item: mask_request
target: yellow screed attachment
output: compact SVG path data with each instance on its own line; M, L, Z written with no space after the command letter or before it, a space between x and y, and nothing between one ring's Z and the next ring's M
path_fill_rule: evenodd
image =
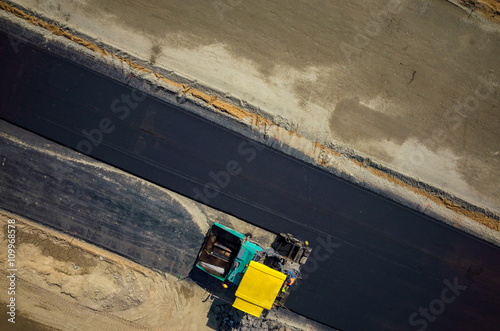
M257 262L251 261L248 266L247 270L244 275L236 292L236 299L232 306L246 313L259 317L263 310L264 309L271 309L276 297L281 289L286 278L286 275L278 271Z

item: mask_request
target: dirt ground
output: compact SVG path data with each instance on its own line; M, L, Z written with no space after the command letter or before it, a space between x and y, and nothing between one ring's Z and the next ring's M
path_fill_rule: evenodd
M92 330L104 329L113 330L152 329L175 330L213 330L206 326L211 302L202 300L207 296L203 289L190 282L180 280L170 275L150 270L112 253L20 218L15 217L17 230L16 237L16 260L17 264L16 285L16 299L21 319L29 320L50 328L65 330ZM11 215L1 211L0 218L2 229L0 236L0 264L6 267L7 251L6 234L7 228L6 224ZM1 288L7 288L6 270L2 267L0 284ZM7 291L0 291L0 301L4 303L8 301ZM1 322L4 327L9 326L3 317Z
M5 330L160 330L228 330L231 325L233 330L302 330L300 326L275 318L271 320L252 318L230 307L230 305L211 296L202 288L190 280L152 270L103 249L45 227L7 212L0 210L0 223L2 227L0 234L0 287L4 289L9 287L7 267L7 221L11 218L15 219L16 235L16 283L15 287L16 313L15 325L9 322L4 318L0 319L0 329ZM4 316L6 304L10 297L3 289L0 293L0 302Z
M493 21L500 24L500 1L498 0L448 0L451 2L467 8L473 12L476 12L489 20Z

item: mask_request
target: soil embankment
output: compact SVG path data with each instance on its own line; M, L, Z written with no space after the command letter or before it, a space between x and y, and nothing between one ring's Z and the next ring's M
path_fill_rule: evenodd
M0 265L6 265L7 261L7 220L13 217L16 221L16 293L17 311L20 315L16 323L29 323L28 320L51 328L68 330L115 329L129 330L149 328L171 330L211 330L206 326L208 313L211 303L200 300L205 294L203 290L189 281L181 281L170 275L148 269L110 252L5 212L0 212L2 228L0 235ZM3 289L8 287L5 268L1 268L0 284ZM0 300L3 304L9 299L6 291L0 291Z
M477 13L486 18L497 23L500 23L500 1L496 0L447 0L453 3L461 6L468 9L473 13Z

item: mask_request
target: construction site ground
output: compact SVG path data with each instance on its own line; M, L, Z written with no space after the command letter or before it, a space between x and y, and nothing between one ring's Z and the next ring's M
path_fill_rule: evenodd
M233 326L233 330L311 330L310 325L281 320L270 313L269 319L258 320L247 316L232 308L225 302L213 297L193 281L150 269L105 250L20 217L14 214L0 210L0 221L3 225L0 234L0 265L7 265L7 220L15 219L17 246L16 300L18 304L16 323L12 324L3 317L0 321L0 328L4 330L155 330L226 330L228 326ZM8 272L3 267L0 271L0 287L9 288ZM1 313L6 316L7 291L0 291Z
M393 1L391 7L384 1L373 1L369 4L299 3L293 6L270 2L222 1L175 4L168 1L153 5L145 1L103 2L90 0L82 2L17 0L10 3L71 33L115 54L136 70L152 70L166 80L217 108L220 100L230 106L229 115L277 138L282 146L308 152L309 142L322 148L316 160L318 165L338 169L349 179L371 188L375 177L380 191L405 190L417 209L430 203L446 210L441 215L458 223L450 213L469 218L493 233L486 240L498 242L500 147L500 65L497 59L500 52L499 1ZM234 313L222 303L216 309L205 290L188 280L180 280L178 276L149 269L97 247L5 211L0 211L0 223L15 217L19 237L18 296L22 306L19 312L17 329L137 329L200 330L222 328ZM268 329L309 329L305 326L282 321L265 324ZM5 225L0 234L0 264L6 261ZM263 327L253 322L244 322L240 330ZM5 271L1 269L0 286L7 287ZM8 296L0 290L2 307ZM2 318L0 328L7 324Z
M272 131L277 126L294 134L280 137L284 144L303 150L305 142L298 135L355 159L368 159L371 167L383 170L399 179L407 177L427 185L426 190L438 196L443 192L496 213L500 212L499 185L492 185L492 178L500 178L500 131L499 104L500 65L497 60L500 49L500 27L497 23L499 1L438 1L378 0L350 4L321 1L289 4L278 2L258 1L164 2L132 1L51 1L18 0L10 2L30 13L98 46L177 82L239 107L245 112L233 115L246 117L245 111L262 116L264 121L252 123Z

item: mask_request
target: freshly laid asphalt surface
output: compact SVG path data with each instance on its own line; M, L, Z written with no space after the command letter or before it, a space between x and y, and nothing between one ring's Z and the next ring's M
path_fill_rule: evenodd
M500 249L430 218L260 144L247 141L244 137L162 101L136 93L129 87L27 45L20 45L17 54L3 33L0 38L0 118L65 146L85 152L92 157L274 232L288 232L309 241L315 252L306 266L302 280L287 302L288 308L307 317L343 330L423 330L425 325L427 330L495 330L500 323ZM16 187L1 191L0 207L25 215L31 215L32 204L22 204L22 196L39 196L45 189L43 184L17 187L19 199L5 199ZM35 219L59 229L63 227L60 220L52 222L49 211ZM128 221L138 223L130 215L117 212L117 221L126 229ZM134 258L145 265L152 265L148 254L141 254ZM101 244L95 233L90 231L83 238ZM120 226L105 235L120 240ZM85 194L76 194L71 198L75 204L85 199ZM163 270L171 270L167 260L154 266ZM0 149L1 158L9 158L7 148L2 144ZM130 257L118 245L111 249ZM45 193L45 204L51 205L50 193ZM7 176L2 176L2 188L8 182ZM102 194L95 199L111 199ZM93 212L98 213L100 207L97 203ZM87 200L82 206L91 206ZM181 260L174 263L189 263Z
M131 259L175 275L187 275L200 247L199 243L204 237L188 211L179 202L164 191L152 185L146 185L140 180L134 180L125 174L98 168L93 165L86 165L86 159L69 150L5 122L0 120L0 154L2 165L0 173L0 186L1 208L50 226L77 238L82 238L125 256ZM26 149L23 143L31 147Z

